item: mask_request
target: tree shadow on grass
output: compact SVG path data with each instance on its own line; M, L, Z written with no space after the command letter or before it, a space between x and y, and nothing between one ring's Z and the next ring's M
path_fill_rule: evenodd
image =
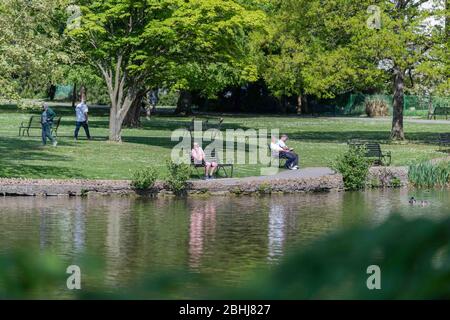
M42 147L38 141L19 138L3 137L0 140L0 177L26 177L49 178L56 178L60 177L69 178L84 178L78 171L67 168L53 166L51 162L58 161L70 161L70 158L63 155L48 154L44 148L51 148L51 146ZM40 161L45 163L44 165L34 164L24 164L18 161Z
M140 144L150 146L160 147L162 148L171 149L179 143L178 141L171 141L171 137L148 137L126 136L122 136L122 141L126 143Z
M391 143L389 137L390 133L385 131L350 131L346 132L334 131L299 131L299 132L288 133L290 139L297 140L315 142L340 143L346 143L350 140L356 139L377 142L387 144ZM439 138L439 132L414 132L405 134L408 142L411 142L419 144L426 144L437 145Z

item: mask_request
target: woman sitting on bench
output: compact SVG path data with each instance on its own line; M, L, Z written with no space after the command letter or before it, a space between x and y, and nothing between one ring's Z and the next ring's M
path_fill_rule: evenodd
M214 178L214 173L218 166L218 162L210 162L206 161L206 156L203 150L199 145L198 143L194 143L193 145L193 149L191 151L191 155L195 164L198 165L204 165L205 167L205 180L212 179Z

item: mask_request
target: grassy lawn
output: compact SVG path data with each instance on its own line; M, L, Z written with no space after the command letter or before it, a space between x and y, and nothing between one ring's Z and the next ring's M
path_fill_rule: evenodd
M40 130L30 130L32 137L18 137L18 127L21 122L29 119L30 114L21 112L11 107L0 106L0 177L52 178L126 179L130 178L133 171L139 167L157 167L163 176L165 172L165 161L170 158L171 148L178 143L170 141L172 130L186 126L191 119L187 117L157 116L148 121L144 120L142 129L125 129L123 133L123 144L107 143L108 129L108 121L107 110L91 110L90 126L94 141L84 141L84 130L80 130L80 141L73 141L74 115L70 109L54 107L54 110L64 117L60 128L57 148L40 146ZM347 139L366 139L384 143L382 149L393 151L393 165L406 165L415 160L430 159L444 156L435 143L439 132L450 132L450 122L442 124L416 123L405 121L405 131L410 142L403 144L386 144L390 129L390 120L373 120L357 118L352 119L340 118L306 118L275 116L259 116L239 115L225 117L224 129L269 129L278 128L281 133L288 133L291 138L289 144L297 150L301 157L301 167L329 166L338 154L346 150ZM253 165L235 165L235 177L260 175L260 167Z

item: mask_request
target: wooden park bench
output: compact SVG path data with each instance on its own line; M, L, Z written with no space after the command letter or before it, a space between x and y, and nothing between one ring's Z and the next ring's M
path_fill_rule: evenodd
M226 178L231 178L233 177L234 169L234 165L232 164L226 164L220 163L216 155L214 153L211 157L207 157L207 161L210 162L216 162L218 165L217 169L215 172L216 177L221 170L222 170ZM205 169L205 163L200 163L202 164L195 163L194 159L191 155L191 165L195 170L198 177L200 178L205 175L203 171L203 173L199 171L199 168Z
M439 136L439 141L438 139L439 146L439 150L442 151L448 151L450 147L450 133L441 133Z
M390 166L392 160L392 156L390 151L386 152L383 152L379 143L354 140L348 141L349 147L354 147L365 148L366 152L365 156L373 160L372 165L379 166Z
M446 120L448 120L448 116L450 113L450 107L443 107L437 106L429 115L429 119L433 119L433 117L435 121L437 119L435 118L439 115L445 116Z
M25 132L28 136L30 136L29 131L31 129L41 129L41 125L40 121L41 117L39 116L31 116L28 122L22 122L19 128L19 136L25 136ZM51 134L55 136L56 137L59 126L61 122L61 117L55 117L52 128Z

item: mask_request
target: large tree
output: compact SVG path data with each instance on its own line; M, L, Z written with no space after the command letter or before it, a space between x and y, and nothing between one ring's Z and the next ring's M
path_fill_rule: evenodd
M317 96L332 97L340 93L367 88L380 88L384 84L392 88L393 96L393 120L391 134L391 139L400 140L405 139L403 127L403 111L405 86L412 86L419 69L424 73L424 69L430 61L439 61L443 64L448 64L443 55L447 50L443 20L439 20L445 13L443 0L386 0L372 1L366 0L356 1L338 0L334 1L312 0L285 0L279 2L280 8L276 15L278 25L274 27L277 40L275 50L269 51L269 64L286 73L268 74L269 84L280 87L285 86L290 92L312 94Z
M81 7L82 15L79 26L70 29L69 34L76 39L76 43L84 52L86 60L99 70L107 86L111 107L109 125L110 130L109 139L113 141L120 142L123 121L139 90L147 77L148 69L138 73L132 69L142 61L135 55L143 49L142 36L149 18L147 14L148 5L146 1L118 0L110 0L98 1L81 1L77 2Z
M237 78L254 71L241 65L242 50L240 50L244 37L263 16L261 12L249 10L235 1L225 0L95 0L86 3L82 8L83 15L80 27L69 31L82 48L90 62L98 68L105 80L111 100L110 127L110 141L121 141L121 132L124 119L133 104L147 88L160 87L175 87L181 90L199 88L208 93L223 87L224 79ZM229 74L231 69L241 71Z

